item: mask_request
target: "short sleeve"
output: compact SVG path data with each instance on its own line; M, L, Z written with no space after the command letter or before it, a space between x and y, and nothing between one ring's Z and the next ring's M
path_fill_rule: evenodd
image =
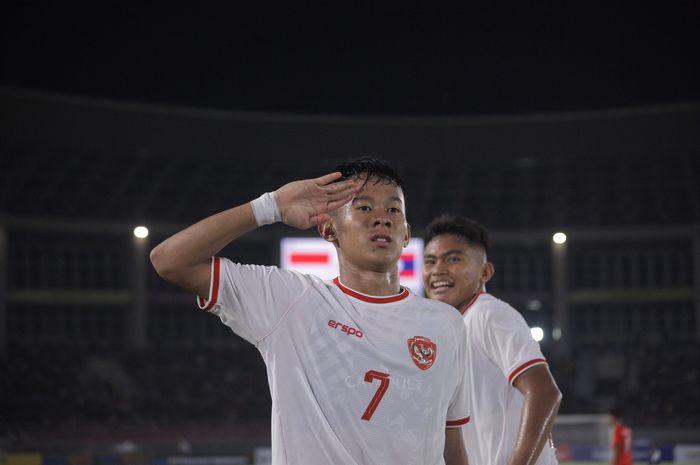
M523 317L514 309L505 303L496 307L488 307L481 316L483 319L482 324L484 348L492 362L496 364L506 378L509 384L513 383L517 377L528 369L534 366L547 363L541 351L538 343L533 339L529 328Z
M255 345L270 333L277 325L294 300L305 292L310 286L310 277L299 273L274 267L238 264L224 258L212 257L209 299L197 298L199 307L217 315L225 325L229 327L237 334Z
M460 319L459 325L460 330L456 331L457 347L456 359L453 366L460 368L459 371L456 388L453 394L448 407L446 427L460 427L470 422L469 401L469 386L471 386L469 379L470 374L467 368L466 356L467 352L467 335L465 326Z

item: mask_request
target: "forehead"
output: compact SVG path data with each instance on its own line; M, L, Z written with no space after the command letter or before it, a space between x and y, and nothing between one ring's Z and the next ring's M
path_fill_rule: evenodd
M479 249L474 247L463 237L453 234L442 234L437 236L436 236L429 242L425 248L424 254L427 255L439 256L449 252L461 252L465 254L469 254Z
M357 195L355 199L369 199L377 201L382 200L390 201L391 200L404 203L404 197L402 189L398 185L381 180L378 183L376 178L372 178L367 181Z

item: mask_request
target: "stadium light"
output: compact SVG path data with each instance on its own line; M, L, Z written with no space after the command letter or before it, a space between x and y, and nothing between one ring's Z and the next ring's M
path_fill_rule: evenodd
M565 233L561 232L556 232L552 237L552 241L556 244L563 244L567 241L567 237Z
M544 336L544 332L542 328L540 327L532 327L531 329L530 327L531 334L534 340L538 342L542 341L542 340Z
M142 239L148 237L149 233L149 229L144 226L138 226L134 228L133 233L135 237Z
M554 340L560 340L562 336L562 331L560 327L555 327L552 332L552 336Z

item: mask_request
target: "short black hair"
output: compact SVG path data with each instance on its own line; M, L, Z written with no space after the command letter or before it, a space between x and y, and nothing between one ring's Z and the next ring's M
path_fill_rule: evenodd
M342 176L338 181L349 179L358 178L367 180L374 178L379 182L383 182L389 184L394 184L404 190L404 182L400 177L396 169L384 160L370 157L363 157L351 160L337 166L334 170L341 172Z
M433 238L440 235L451 234L464 238L470 245L476 245L482 247L487 254L491 245L485 227L476 221L460 215L454 214L442 214L431 221L427 228L425 242L426 246Z

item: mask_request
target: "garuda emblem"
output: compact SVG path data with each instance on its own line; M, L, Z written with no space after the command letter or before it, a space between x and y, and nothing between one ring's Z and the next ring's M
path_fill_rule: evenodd
M407 340L408 344L408 349L412 359L416 366L422 370L426 370L434 364L436 358L437 348L435 343L434 343L428 338L421 336L415 336Z

